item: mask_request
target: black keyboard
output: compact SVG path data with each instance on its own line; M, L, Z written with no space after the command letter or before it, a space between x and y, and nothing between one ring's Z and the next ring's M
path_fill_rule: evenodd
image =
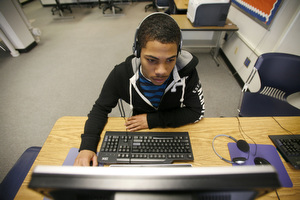
M300 135L269 135L269 137L272 141L284 159L291 164L294 168L299 169L300 169Z
M102 164L115 164L119 163L134 164L170 164L176 161L191 161L194 159L192 149L188 132L118 132L106 131L101 147L98 158L98 162Z

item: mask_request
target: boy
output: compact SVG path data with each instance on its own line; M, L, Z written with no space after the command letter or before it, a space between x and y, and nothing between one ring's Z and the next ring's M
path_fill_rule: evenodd
M125 123L127 131L137 131L143 129L149 129L157 127L178 127L186 124L198 122L204 115L204 100L201 86L196 69L198 63L198 59L187 51L181 50L182 38L180 29L175 20L165 13L154 13L145 18L137 29L134 42L133 49L134 55L129 56L126 61L116 66L110 74L104 84L100 95L89 114L86 122L79 153L75 161L74 165L79 166L89 166L92 161L93 166L97 166L97 160L96 151L100 139L100 135L107 121L107 116L116 105L120 98L129 104L132 111L133 116L129 117Z

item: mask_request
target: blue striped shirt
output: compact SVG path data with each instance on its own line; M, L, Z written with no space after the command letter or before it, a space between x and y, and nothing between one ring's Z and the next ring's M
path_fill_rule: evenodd
M154 85L151 81L147 80L139 71L140 76L139 77L139 82L141 90L141 91L145 97L149 100L154 107L158 108L160 102L162 97L164 94L165 89L167 85L167 83L170 78L170 77L161 85Z

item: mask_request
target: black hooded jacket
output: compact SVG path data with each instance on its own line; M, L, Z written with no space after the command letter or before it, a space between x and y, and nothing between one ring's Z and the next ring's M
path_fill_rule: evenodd
M182 50L178 57L167 86L158 108L153 107L149 100L142 94L139 88L139 75L140 59L133 56L129 56L126 61L116 66L109 75L104 84L100 95L89 114L85 125L84 134L82 134L82 140L80 150L88 149L96 152L98 144L100 139L100 135L107 121L108 115L117 104L118 100L121 99L128 103L132 110L133 115L147 113L147 120L149 128L162 127L178 127L186 124L198 122L204 115L204 98L196 67L198 63L198 59L190 53Z

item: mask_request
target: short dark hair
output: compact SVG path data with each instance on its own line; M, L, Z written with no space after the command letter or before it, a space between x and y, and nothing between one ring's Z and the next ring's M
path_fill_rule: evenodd
M138 42L140 46L140 48L142 48L146 47L147 42L156 40L164 44L173 43L177 44L179 48L179 46L181 42L181 32L179 27L175 20L170 16L164 13L157 13L147 17L140 25L137 35Z

